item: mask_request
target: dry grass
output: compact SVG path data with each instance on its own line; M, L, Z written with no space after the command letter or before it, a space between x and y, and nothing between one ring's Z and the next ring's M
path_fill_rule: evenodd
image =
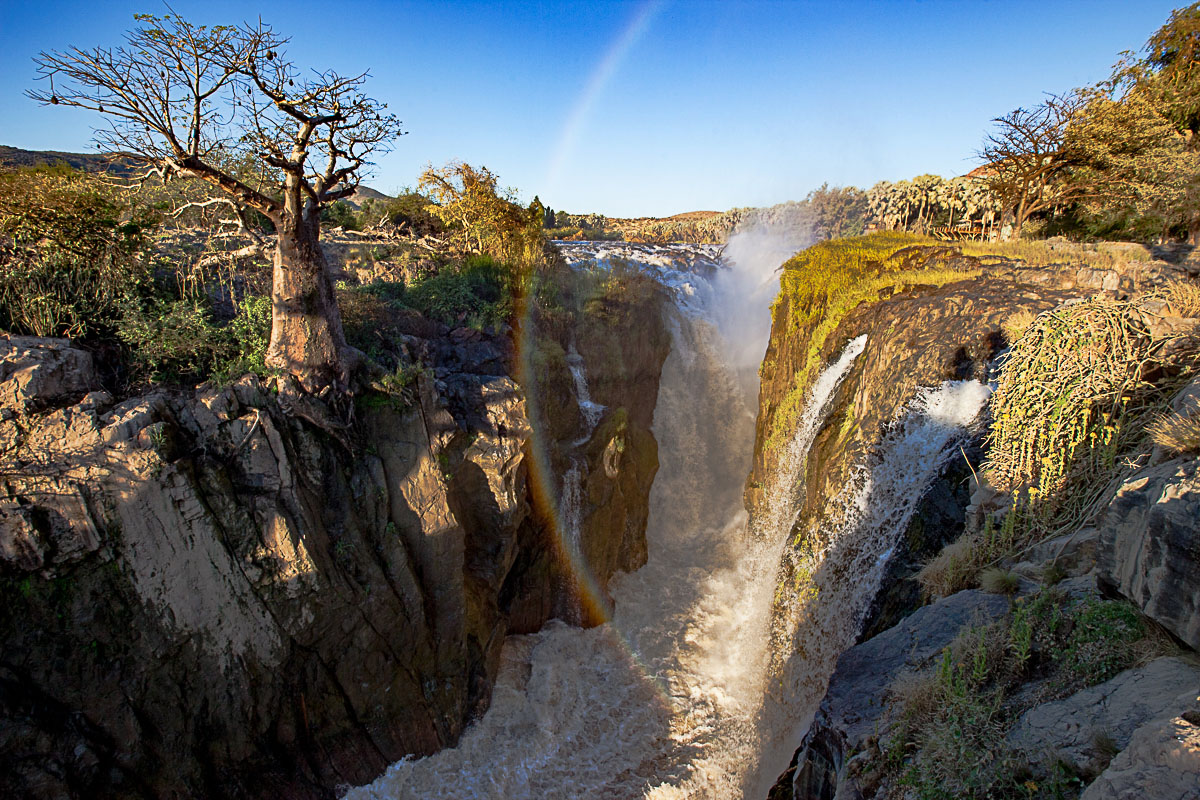
M1035 315L1027 309L1022 309L1007 317L1001 326L1006 341L1011 344L1019 340L1030 327L1033 323L1035 319Z
M1083 264L1097 270L1107 270L1128 260L1110 252L1105 252L1093 245L1079 245L1073 242L1053 242L1033 240L1000 242L961 242L962 253L980 258L1001 256L1005 258L1023 261L1029 266L1051 266L1063 264Z
M1200 284L1182 281L1176 281L1168 283L1153 294L1167 301L1171 311L1175 316L1191 318L1200 317Z
M980 585L982 574L997 561L1029 544L1031 539L1028 527L1018 525L1018 515L1010 510L998 526L988 516L982 529L966 533L945 547L919 570L916 576L924 591L929 597L945 597L956 592Z
M1182 413L1174 411L1165 413L1156 418L1146 429L1152 442L1173 454L1200 452L1200 409L1192 408Z
M1030 266L1041 267L1060 265L1086 266L1093 269L1112 269L1130 261L1147 262L1153 260L1153 255L1144 248L1117 248L1108 243L1088 244L1059 241L1020 240L1005 242L962 242L961 247L963 254L984 258L999 256L1010 259L1019 260Z
M1020 578L1011 571L993 567L985 570L980 574L979 580L981 589L987 593L1011 596L1016 594L1020 588Z

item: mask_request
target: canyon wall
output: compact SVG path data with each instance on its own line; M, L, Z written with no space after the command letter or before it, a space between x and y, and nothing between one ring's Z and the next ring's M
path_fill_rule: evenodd
M600 320L577 336L606 410L594 431L581 430L579 400L561 374L517 368L538 354L516 352L510 338L428 324L404 339L417 376L402 391L360 393L353 403L307 396L284 380L246 376L229 386L145 393L118 401L102 389L88 353L61 339L0 338L0 578L3 654L0 658L0 792L20 797L332 797L348 786L367 782L405 754L426 755L455 742L466 724L487 708L505 635L533 631L577 605L571 565L564 562L559 509L552 491L564 453L584 451L586 567L603 592L614 570L635 568L645 561L645 525L658 448L648 428L669 343L656 295L639 299L639 336L621 340ZM531 351L550 347L545 336L529 338Z

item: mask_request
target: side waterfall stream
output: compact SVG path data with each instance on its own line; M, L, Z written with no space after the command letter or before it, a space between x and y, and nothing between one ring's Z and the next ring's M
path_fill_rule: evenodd
M737 351L764 351L766 327L756 326L757 343L731 342L716 324L740 301L744 312L767 316L770 297L753 297L763 282L719 265L715 248L582 243L565 248L572 263L623 258L657 274L675 293L678 309L670 318L674 343L663 370L653 429L659 444L660 469L651 493L647 564L632 574L618 574L610 584L616 610L612 621L587 631L554 621L537 634L509 637L489 710L466 730L458 746L426 758L400 760L373 784L349 791L351 800L395 798L529 798L657 798L764 798L811 720L838 655L852 644L890 553L924 491L953 453L990 391L980 383L960 382L920 391L892 426L870 464L864 464L827 513L819 547L797 557L787 539L797 516L808 452L843 379L866 344L866 336L853 340L815 382L801 420L768 490L769 507L751 530L740 498L754 443L754 404ZM812 584L776 601L776 583L784 559Z

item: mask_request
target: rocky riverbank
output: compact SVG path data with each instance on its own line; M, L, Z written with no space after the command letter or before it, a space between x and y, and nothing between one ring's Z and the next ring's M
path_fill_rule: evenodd
M1025 796L1194 797L1200 760L1196 610L1198 604L1195 452L1155 449L1137 429L1129 468L1116 465L1100 500L1074 526L1047 542L996 558L991 573L970 577L962 591L937 592L924 564L960 537L973 546L984 536L999 536L1013 496L979 481L996 435L988 413L967 430L960 450L919 493L923 499L906 521L858 619L859 643L840 656L797 756L769 796L779 798L982 796L1009 788ZM790 293L788 269L816 269L870 243L833 243L842 253L811 252L786 266L762 383L755 468L747 487L748 505L762 514L762 486L789 435L795 398L814 374L808 363L830 361L855 337L867 338L811 448L791 556L781 574L777 618L804 604L788 590L835 561L845 542L827 540L857 474L876 469L917 388L965 380L996 382L1004 369L1004 354L1021 334L1012 323L1079 301L1129 310L1157 358L1140 383L1162 393L1195 370L1196 320L1150 291L1189 277L1186 268L1159 261L1109 259L1101 266L1065 251L1061 264L1031 266L1017 259L965 255L957 249L875 241L875 250L861 252L869 292L849 303L802 285ZM1194 383L1173 401L1176 414L1192 413ZM792 647L813 647L800 633Z

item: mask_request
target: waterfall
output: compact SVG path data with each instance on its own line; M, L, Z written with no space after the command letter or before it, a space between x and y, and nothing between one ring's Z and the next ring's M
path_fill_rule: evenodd
M871 600L879 590L886 563L923 496L970 435L971 428L992 388L976 381L950 381L933 388L920 389L887 430L870 458L853 471L852 479L837 496L828 499L822 513L817 515L818 529L807 534L807 547L786 550L781 589L793 589L780 597L773 626L771 680L762 729L764 745L776 749L763 755L783 768L810 723L839 655L855 643ZM754 796L765 797L771 775L765 775Z
M405 798L495 799L762 798L791 755L831 672L833 660L856 635L865 596L915 505L917 496L942 467L949 449L986 395L966 384L951 384L921 393L889 431L876 456L833 503L820 548L808 555L813 591L776 605L781 560L796 559L788 539L804 498L803 480L808 454L843 380L867 342L854 339L814 383L803 414L767 491L767 510L751 532L740 494L753 452L755 398L749 394L736 355L751 345L731 342L712 303L734 301L721 280L719 250L702 247L573 243L565 249L568 262L600 264L621 257L653 271L677 298L677 311L668 319L674 344L664 365L653 426L661 467L651 492L647 565L609 582L616 609L612 621L586 631L554 621L536 634L508 637L489 710L465 731L458 745L426 758L401 760L371 785L349 791L350 800ZM590 403L580 361L576 394ZM574 482L564 475L564 502L569 510ZM886 531L875 541L872 525Z
M570 456L570 465L563 476L560 495L561 521L566 538L564 543L570 563L583 563L582 525L583 521L583 502L582 481L585 470L585 458L577 452ZM605 406L595 403L590 395L584 362L572 340L566 355L567 365L573 380L577 401L584 418L585 428L584 433L573 442L577 448L587 442L603 417ZM583 615L578 596L573 596L568 614L569 621L579 622Z
M577 443L586 442L598 424L606 407L593 401L589 391L583 359L572 342L567 352L566 360L573 382L578 402L585 419L586 431Z

